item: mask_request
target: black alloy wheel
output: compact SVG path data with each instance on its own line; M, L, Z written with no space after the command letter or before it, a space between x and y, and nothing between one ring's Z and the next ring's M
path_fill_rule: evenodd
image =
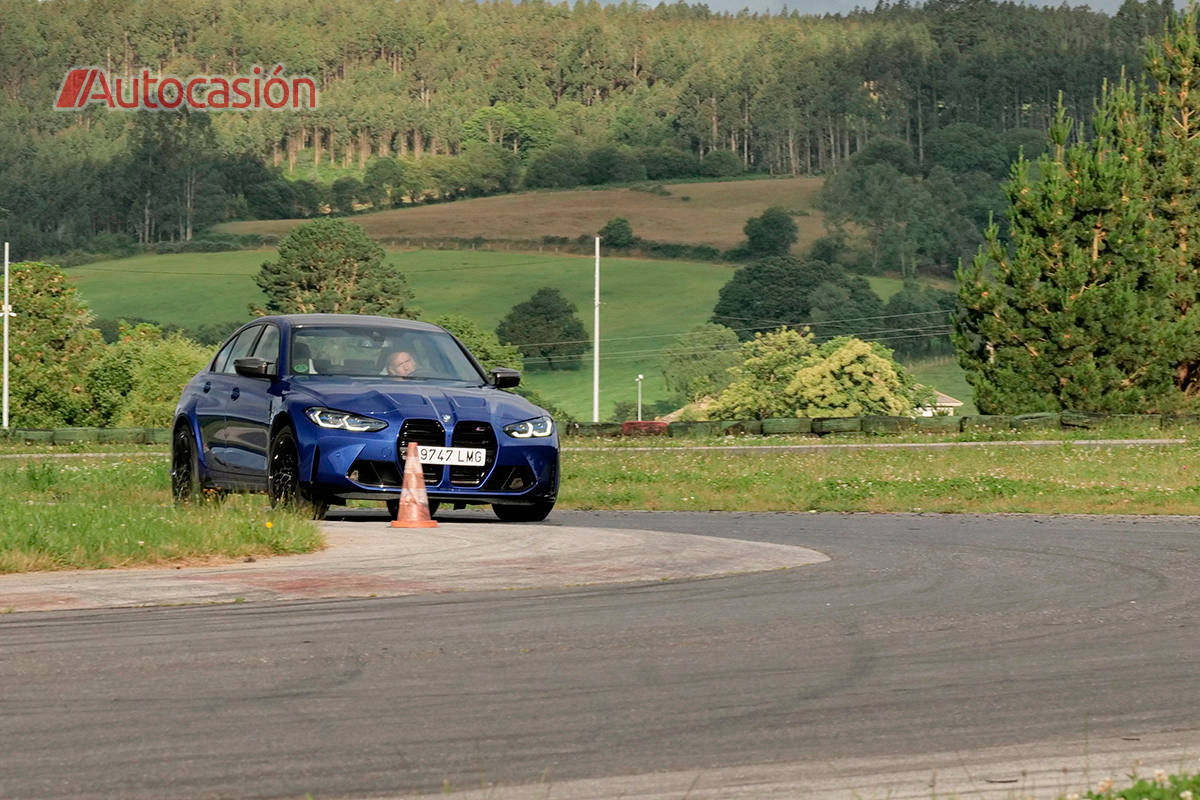
M328 508L328 500L317 493L304 487L300 479L299 453L294 434L290 428L282 428L272 437L269 450L267 478L268 496L272 508L289 507L299 510L306 514L311 513L313 519L322 520Z
M543 501L530 505L515 505L493 504L492 508L494 513L501 521L510 522L539 522L544 520L554 508L555 501Z
M176 503L195 502L200 496L200 488L198 480L196 451L190 431L182 425L177 428L172 440L171 481L173 497Z

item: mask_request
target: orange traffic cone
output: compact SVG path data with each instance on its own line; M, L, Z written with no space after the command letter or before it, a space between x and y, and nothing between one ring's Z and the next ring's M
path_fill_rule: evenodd
M416 442L409 442L407 448L402 490L397 516L391 523L392 528L428 528L437 527L438 523L431 518L425 484Z

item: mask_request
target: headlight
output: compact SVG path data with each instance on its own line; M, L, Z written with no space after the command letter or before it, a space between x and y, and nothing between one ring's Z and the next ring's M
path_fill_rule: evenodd
M354 432L372 432L381 430L387 427L388 423L382 420L321 407L314 407L306 410L305 414L314 423L320 427L328 429L336 429Z
M550 417L542 416L536 418L514 423L504 426L505 433L515 438L543 438L552 435L554 431L554 424Z

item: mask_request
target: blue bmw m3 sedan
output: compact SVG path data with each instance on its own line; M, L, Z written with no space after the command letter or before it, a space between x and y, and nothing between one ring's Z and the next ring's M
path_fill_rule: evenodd
M506 390L519 385L520 373L501 367L486 373L474 356L447 330L429 323L380 317L331 314L300 314L259 318L243 326L225 342L210 363L185 386L176 411L172 431L172 490L179 503L195 498L205 491L266 491L272 505L301 504L320 519L330 505L353 499L387 501L394 514L399 502L408 442L417 443L432 513L441 504L490 504L501 521L541 521L552 511L558 491L559 451L556 426L547 411Z

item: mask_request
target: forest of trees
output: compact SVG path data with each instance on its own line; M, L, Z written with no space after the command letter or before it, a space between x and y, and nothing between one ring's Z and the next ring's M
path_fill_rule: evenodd
M15 242L17 257L64 251L107 235L143 243L189 239L205 225L228 218L305 212L303 192L281 188L283 175L317 162L364 168L372 158L443 161L468 157L496 162L498 150L516 158L500 165L495 190L511 190L513 174L540 176L554 154L569 162L572 152L616 152L599 163L619 172L621 154L658 152L641 163L666 164L679 157L777 174L827 174L880 135L908 143L919 164L930 157L931 136L950 125L969 123L1014 138L1042 139L1061 93L1068 113L1086 120L1104 78L1139 77L1145 41L1161 33L1172 0L1128 0L1113 17L1081 7L1044 8L983 0L932 0L918 7L902 1L843 16L713 14L702 4L661 5L434 0L266 3L261 0L111 0L104 2L0 0L0 22L6 41L0 60L0 235ZM158 114L53 110L53 101L70 66L93 65L120 74L145 69L176 75L245 73L253 64L280 64L291 74L311 74L320 86L320 107L311 111L210 113L195 121ZM455 171L443 166L441 190L456 183Z

